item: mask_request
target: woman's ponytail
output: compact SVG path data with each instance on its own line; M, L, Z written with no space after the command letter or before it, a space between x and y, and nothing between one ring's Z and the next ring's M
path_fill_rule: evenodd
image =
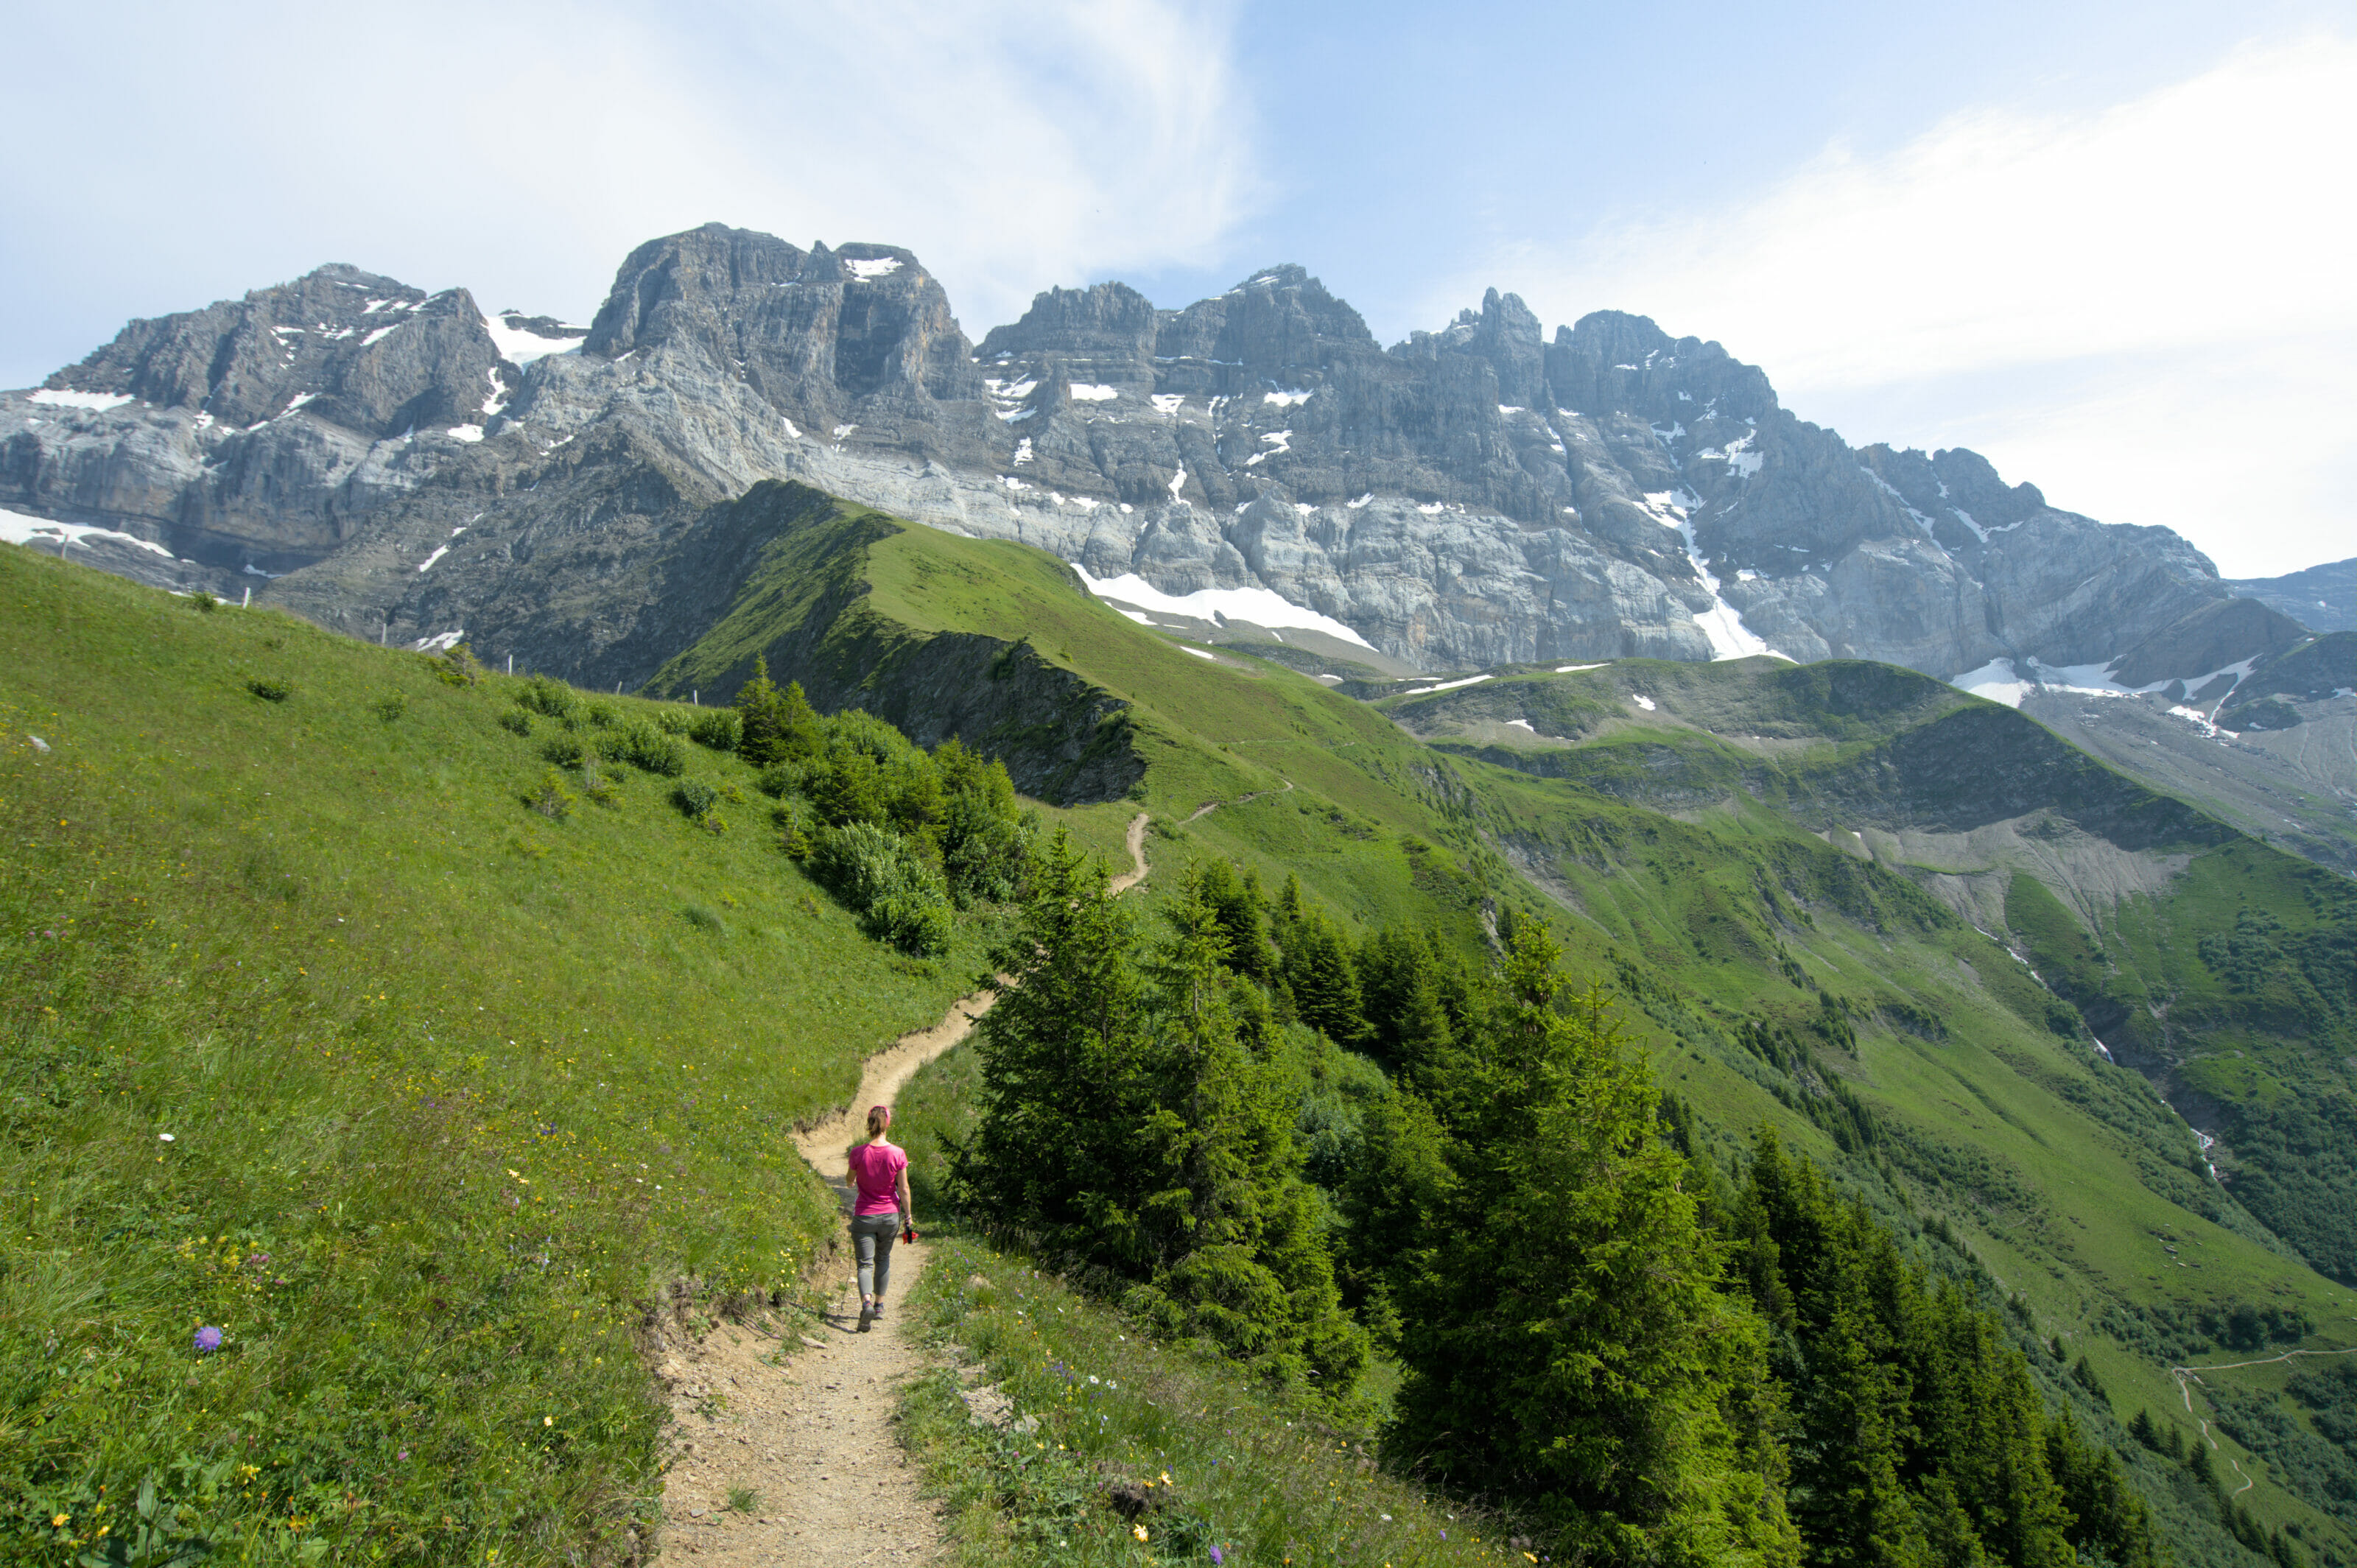
M892 1117L891 1108L885 1104L878 1104L870 1108L866 1115L866 1124L868 1135L872 1138L881 1136L888 1128Z

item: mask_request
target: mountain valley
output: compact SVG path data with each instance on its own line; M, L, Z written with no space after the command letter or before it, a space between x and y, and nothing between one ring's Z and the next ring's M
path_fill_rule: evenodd
M317 1541L447 1560L644 1559L662 1520L663 1419L638 1359L648 1337L798 1301L834 1222L790 1135L845 1105L865 1055L989 979L1022 899L1006 889L933 898L921 942L874 912L955 862L926 826L873 904L813 843L954 811L923 790L999 765L998 827L1113 858L1146 816L1138 921L1165 921L1207 866L1263 890L1365 972L1402 932L1472 972L1512 961L1517 930L1552 930L1566 977L1608 987L1683 1156L1721 1205L1770 1131L1926 1278L1986 1315L2039 1402L2104 1448L2179 1568L2357 1563L2357 1449L2315 1380L2357 1345L2357 644L2325 579L2229 585L2180 537L2061 512L1972 453L1856 448L1781 408L1762 371L1638 317L1597 313L1548 338L1511 293L1389 349L1306 271L1278 266L1179 311L1115 284L1051 291L976 343L913 253L883 244L811 248L714 225L640 246L590 324L500 312L344 266L125 332L38 390L1 395L0 697L9 968L0 982L0 1167L28 1207L5 1242L1 1476L42 1519L93 1506L67 1488L178 1463L189 1517L296 1562L295 1497ZM1329 1038L1318 1097L1289 1109L1329 1228L1393 1065ZM915 1086L942 1155L974 1129L969 1047ZM186 1316L254 1328L190 1371ZM1266 1029L1317 1041L1308 998L1274 986ZM748 724L782 712L810 747L765 753ZM1338 1454L1378 1429L1338 1393ZM135 1433L113 1418L126 1388L154 1418ZM464 1486L401 1469L414 1444Z

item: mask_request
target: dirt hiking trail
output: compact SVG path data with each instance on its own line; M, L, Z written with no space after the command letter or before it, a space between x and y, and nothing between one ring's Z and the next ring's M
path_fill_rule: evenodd
M893 1249L886 1316L867 1332L859 1331L856 1284L847 1244L834 1255L840 1283L820 1324L814 1326L764 1313L664 1350L656 1369L675 1418L675 1448L664 1491L664 1518L656 1562L674 1568L692 1561L701 1568L835 1568L933 1562L943 1553L938 1506L926 1498L888 1422L903 1385L931 1364L902 1331L902 1308L926 1262L922 1242ZM916 1071L963 1040L996 998L984 991L960 999L937 1026L907 1035L868 1060L850 1107L797 1137L797 1149L831 1184L841 1187L849 1145L871 1104L890 1103ZM1142 811L1128 825L1125 843L1134 868L1111 879L1111 892L1123 893L1146 876Z

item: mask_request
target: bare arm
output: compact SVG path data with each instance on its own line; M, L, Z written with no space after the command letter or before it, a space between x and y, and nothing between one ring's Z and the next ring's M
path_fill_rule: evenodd
M904 1228L913 1227L913 1213L911 1194L907 1169L905 1164L896 1175L896 1195Z

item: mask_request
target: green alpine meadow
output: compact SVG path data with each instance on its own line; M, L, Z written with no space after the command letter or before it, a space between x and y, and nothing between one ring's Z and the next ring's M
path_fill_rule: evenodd
M665 1494L686 1447L666 1357L757 1326L791 1359L846 1273L839 1204L795 1142L856 1104L864 1062L986 988L992 1007L897 1092L930 1264L888 1320L927 1360L881 1398L957 1563L1770 1565L1774 1568L2357 1568L2357 891L2344 869L2255 837L2222 807L2116 768L2034 716L1897 665L1852 659L1501 662L1456 680L1410 680L1225 622L1215 638L1108 607L1063 559L769 480L703 514L732 565L683 597L641 684L600 692L479 658L458 636L384 647L280 610L146 586L23 548L0 558L0 1559L39 1563L683 1564L719 1527ZM785 1508L746 1491L731 1520Z

